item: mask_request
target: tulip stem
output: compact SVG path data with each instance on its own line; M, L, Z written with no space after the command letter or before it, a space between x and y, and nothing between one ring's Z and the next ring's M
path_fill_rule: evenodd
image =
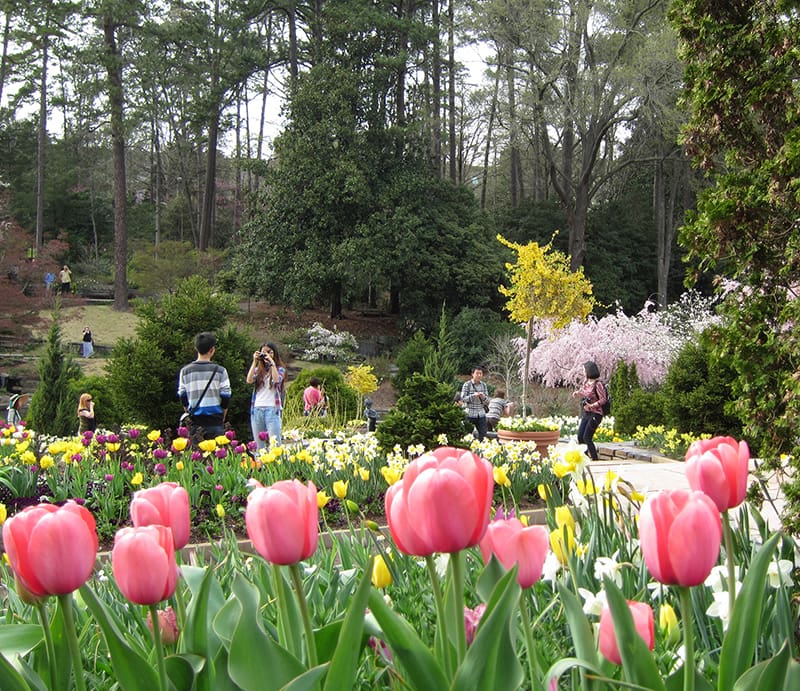
M464 623L464 573L463 552L455 552L450 554L450 560L452 572L454 603L456 615L457 669L465 658L467 645L466 642L466 631Z
M276 564L272 564L273 587L275 592L278 614L278 637L280 645L289 650L296 656L298 656L297 644L286 598L288 597L283 577L280 570L280 566Z
M530 688L536 691L543 689L541 681L541 674L537 651L532 633L533 629L529 612L528 595L527 591L523 590L520 595L520 605L521 623L523 628L527 650L530 679Z
M733 550L733 533L730 522L729 512L726 508L722 513L723 522L722 523L727 565L729 604L729 617L733 612L736 595L735 585L736 586L735 566Z
M317 666L317 655L312 625L307 600L305 596L300 568L298 563L294 563L289 566L291 576L295 589L305 632L308 657L308 668Z
M690 587L679 586L679 594L680 596L685 655L684 670L684 682L683 687L684 691L694 691L695 687L695 669L694 636L691 596Z
M164 691L168 691L167 675L162 643L161 624L158 612L157 604L150 604L149 608L151 619L155 653L160 684L160 688Z
M61 610L64 622L65 634L71 657L76 691L85 691L85 685L82 659L78 641L72 605L73 604L72 593L57 596Z
M449 652L449 642L446 632L446 616L442 594L437 573L434 558L430 555L426 555L425 560L431 582L437 614L440 635L438 636L440 649L440 659L448 673L453 674L452 661Z
M47 606L45 601L37 601L35 605L39 615L43 631L48 659L50 680L51 688L56 689L56 661L54 644L47 610Z

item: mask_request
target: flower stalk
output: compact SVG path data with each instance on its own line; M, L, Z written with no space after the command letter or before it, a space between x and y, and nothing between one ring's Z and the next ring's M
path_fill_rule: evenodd
M83 670L83 664L76 631L74 616L72 608L73 602L72 593L58 596L59 606L61 610L64 622L65 633L72 663L76 691L86 691Z
M314 667L317 665L317 654L312 625L307 600L305 596L299 563L294 563L288 566L296 593L306 639L306 643L308 660L308 667Z
M151 619L154 644L154 649L156 657L156 666L162 691L169 691L162 640L161 629L157 604L150 604L149 608Z

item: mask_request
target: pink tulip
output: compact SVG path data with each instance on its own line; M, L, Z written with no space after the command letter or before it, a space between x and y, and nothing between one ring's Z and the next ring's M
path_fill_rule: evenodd
M151 605L171 597L175 591L179 574L179 570L176 561L172 532L168 527L161 525L150 525L137 527L120 529L116 534L112 555L112 566L114 577L123 595L132 602L142 605Z
M158 610L157 614L158 624L160 628L161 640L164 645L172 645L177 642L180 632L177 623L177 617L172 607L167 607L166 609ZM152 617L150 612L147 613L147 625L150 630L153 631Z
M481 603L473 609L464 606L464 618L466 642L469 646L474 640L478 627L486 609L486 604Z
M130 506L131 519L134 526L161 525L171 528L175 549L181 549L188 543L190 535L190 518L189 497L186 489L174 482L163 482L156 486L141 490L134 493Z
M34 596L64 595L72 592L85 583L91 575L97 557L98 541L94 517L88 510L71 500L62 506L44 504L28 507L5 522L2 531L4 545L11 567L24 588Z
M705 492L716 504L720 512L736 507L744 501L747 488L748 467L750 458L749 448L745 441L738 442L730 437L716 437L712 439L694 441L686 453L686 475L691 488Z
M317 492L313 482L303 485L298 479L279 481L268 487L258 487L249 495L245 518L247 532L257 552L269 562L280 565L294 564L313 555L317 546L319 534Z
M601 614L599 629L599 649L602 655L611 662L620 666L622 663L610 609L605 605ZM636 631L652 652L654 648L654 613L650 606L642 602L628 601L628 604Z
M399 549L409 555L428 556L436 552L452 553L478 544L484 533L489 520L494 481L491 464L470 451L448 447L441 447L412 461L408 466L401 480L389 487L385 499L386 514L391 533Z
M529 587L540 579L544 562L549 548L549 534L546 528L540 525L525 527L518 518L491 521L479 545L484 561L488 563L492 554L496 555L501 564L509 571L516 563L520 566L517 575L518 584L524 589Z
M647 499L641 509L639 520L639 536L642 553L646 564L653 577L662 583L692 586L702 583L707 577L718 558L722 533L720 514L712 500L704 492L682 489L663 491Z

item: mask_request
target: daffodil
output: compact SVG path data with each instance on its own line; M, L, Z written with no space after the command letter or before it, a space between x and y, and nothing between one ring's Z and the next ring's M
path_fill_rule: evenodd
M548 497L550 493L549 487L543 483L542 483L537 486L537 490L538 494L543 501L547 501Z
M568 564L569 555L575 551L575 539L574 532L568 525L563 528L557 528L550 533L550 542L552 550L562 565Z
M359 466L358 471L359 476L362 481L366 482L369 480L370 476L370 470L366 468L360 467Z
M215 508L217 516L220 518L224 518L225 514L225 510L222 504L218 503Z
M569 507L565 505L563 505L555 508L555 518L556 524L559 529L563 529L566 525L574 533L575 523L574 518Z
M373 586L379 589L384 589L392 584L392 575L385 562L382 555L378 555L373 561L373 565L371 579Z

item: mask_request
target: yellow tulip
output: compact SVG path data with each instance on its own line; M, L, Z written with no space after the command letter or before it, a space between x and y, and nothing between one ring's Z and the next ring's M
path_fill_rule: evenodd
M529 524L529 518L527 514L521 514L519 517L520 522L522 525L527 527Z
M219 518L223 518L225 515L225 510L222 504L218 503L216 506L216 513Z
M49 455L44 455L40 460L40 469L44 470L48 469L54 466L55 463L53 458Z
M384 560L382 555L378 555L373 562L371 581L374 587L381 589L388 587L392 582L392 578L391 573Z
M553 530L550 534L550 541L551 549L562 565L567 565L569 556L575 549L575 539L573 530L567 526ZM565 532L566 534L566 546L565 543Z
M565 505L563 505L555 508L555 518L557 527L561 529L568 526L571 531L574 531L575 527L574 519L569 507Z
M172 443L172 447L175 451L180 452L186 449L189 441L187 437L176 437Z
M511 482L508 477L505 467L493 467L493 474L494 482L499 485L503 486L507 488L511 487Z
M141 485L143 482L143 476L141 472L137 472L132 478L131 480L131 484L135 486Z
M107 443L106 445L106 449L110 452L114 452L118 451L121 447L121 443L119 442L115 442L111 443Z
M209 439L207 440L203 440L198 443L198 448L205 452L211 452L215 451L217 444L214 439Z
M5 521L7 517L7 508L5 504L4 503L0 503L0 525L2 525Z
M349 481L338 480L333 483L333 491L336 497L340 499L344 499L347 495Z
M325 507L329 502L331 498L324 490L317 492L317 504L320 509Z
M184 466L185 468L183 461L177 461L175 465L175 468L179 471L180 471L184 470Z
M370 470L362 467L359 467L358 472L361 480L365 482L369 481L370 475Z
M670 604L664 602L659 609L659 627L667 640L671 643L677 642L680 636L679 626L676 614L674 610Z
M400 480L402 476L402 472L398 468L386 467L381 467L381 473L383 477L389 486L393 485Z
M152 442L154 442L158 440L161 436L161 431L159 430L152 430L147 434L147 438Z
M220 435L214 438L214 440L218 446L222 446L226 445L230 443L230 439L228 439L228 437L224 435Z
M542 483L537 486L537 491L540 497L543 501L547 501L548 497L550 494L549 487Z

